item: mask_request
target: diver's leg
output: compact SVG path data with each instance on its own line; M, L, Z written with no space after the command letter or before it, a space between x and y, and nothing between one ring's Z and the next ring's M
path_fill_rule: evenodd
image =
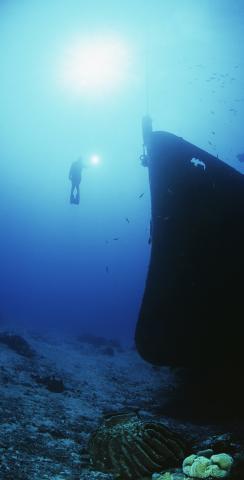
M80 203L80 184L77 184L77 188L76 186L77 190L77 194L76 197L77 203Z
M73 203L78 204L79 202L79 186L76 182L74 185L73 194Z
M75 185L73 181L71 187L70 199L70 203L74 203L75 198L74 195Z

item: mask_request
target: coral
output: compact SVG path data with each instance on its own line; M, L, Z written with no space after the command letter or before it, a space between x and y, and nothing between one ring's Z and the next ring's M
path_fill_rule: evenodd
M173 477L172 476L170 472L165 472L165 473L161 475L158 479L159 480L172 480Z
M191 455L184 460L183 465L183 472L186 474L190 475L191 477L202 478L206 478L209 476L210 472L209 468L211 461L207 458L202 456L192 455Z
M152 421L144 421L133 413L106 416L102 424L92 436L89 442L89 450L92 466L97 469L106 472L110 472L123 479L135 479L150 476L155 472L159 472L163 469L170 468L177 466L184 457L186 446L180 437L160 423Z
M233 460L231 456L227 454L223 453L219 454L212 455L211 460L213 463L218 465L220 469L229 471L232 465L233 461Z
M183 472L190 477L198 479L217 478L224 478L229 474L233 461L232 457L229 455L224 453L220 453L222 454L213 455L209 458L204 457L206 456L191 455L186 458L183 463Z

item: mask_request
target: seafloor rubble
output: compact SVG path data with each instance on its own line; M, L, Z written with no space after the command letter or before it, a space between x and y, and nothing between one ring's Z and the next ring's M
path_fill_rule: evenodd
M240 425L222 424L195 424L189 420L174 419L163 414L164 406L177 389L177 383L174 373L165 367L154 367L144 362L138 355L133 347L120 346L119 342L94 338L92 342L92 336L71 337L54 334L16 332L0 332L0 480L85 480L94 479L101 480L114 478L111 474L94 471L90 462L88 447L89 440L100 424L104 415L113 412L137 411L145 421L158 421L182 436L191 447L191 452L195 453L201 449L213 448L216 453L227 450L231 454L240 456L243 450L243 440L240 435Z

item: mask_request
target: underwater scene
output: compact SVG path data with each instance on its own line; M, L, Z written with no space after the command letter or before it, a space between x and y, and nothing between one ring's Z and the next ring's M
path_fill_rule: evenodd
M244 367L243 362L244 174L244 0L89 0L0 0L0 395L0 480L182 480L215 479L244 480Z

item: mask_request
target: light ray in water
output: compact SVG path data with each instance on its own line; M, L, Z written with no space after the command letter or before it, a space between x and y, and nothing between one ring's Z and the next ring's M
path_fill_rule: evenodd
M77 94L88 93L97 95L111 92L111 90L117 89L125 82L128 72L129 58L128 49L122 40L114 39L100 38L95 40L74 42L65 52L59 68L60 72L60 79L63 86Z

